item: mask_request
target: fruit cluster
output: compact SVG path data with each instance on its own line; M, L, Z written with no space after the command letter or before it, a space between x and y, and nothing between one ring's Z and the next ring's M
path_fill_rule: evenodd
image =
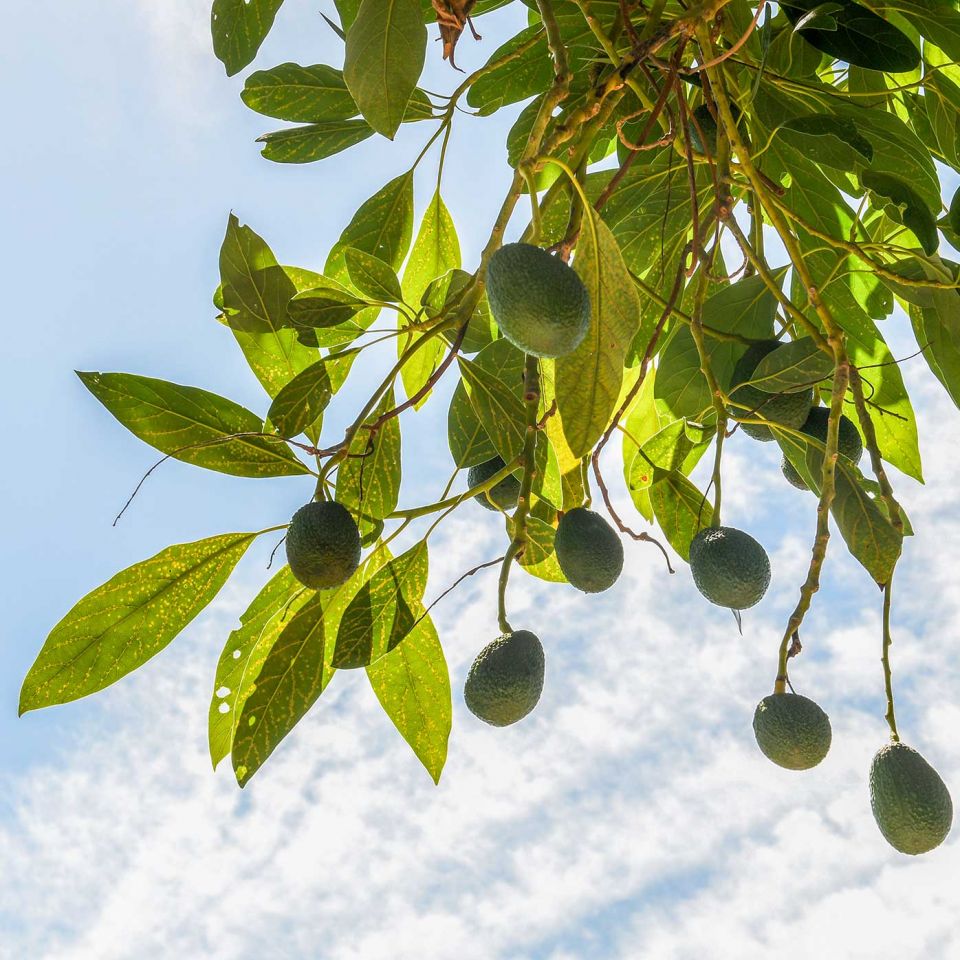
M590 297L577 273L561 260L536 246L519 243L504 246L491 258L486 279L491 311L503 336L531 358L555 358L571 353L583 342L590 325ZM913 749L895 740L876 754L869 774L872 812L885 838L902 853L917 854L931 850L945 839L953 822L951 796L936 771ZM545 658L541 640L529 629L510 630L502 617L503 633L477 654L464 685L464 701L472 713L490 725L502 727L524 719L538 704L544 684ZM769 585L772 571L766 551L752 536L736 528L717 525L700 528L689 545L692 581L709 602L740 612L760 602ZM291 571L305 586L317 589L344 584L359 564L362 540L356 523L344 506L332 501L315 501L296 511L287 533L286 548ZM759 701L752 724L759 749L774 763L788 770L808 770L825 759L833 739L829 717L812 699L782 689ZM604 592L617 581L623 568L624 550L616 530L598 513L583 506L561 513L554 540L556 558L567 582L584 593ZM827 438L829 411L814 404L813 389L771 396L749 383L759 363L781 344L777 340L757 342L746 351L734 369L734 418L745 408L767 423L744 422L741 427L750 437L765 442L774 439L770 423L798 430L824 443ZM521 480L511 472L474 498L486 509L505 512L516 509L524 495ZM839 426L839 454L856 464L863 450L859 434L851 421L842 415ZM505 470L505 462L498 456L469 469L469 488L483 485ZM789 483L805 489L804 480L785 457L782 468ZM523 470L530 479L536 468L528 462Z

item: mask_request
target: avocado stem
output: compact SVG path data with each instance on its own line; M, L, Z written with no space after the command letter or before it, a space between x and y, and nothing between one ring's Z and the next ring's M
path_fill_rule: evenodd
M538 431L538 414L540 398L540 385L539 362L536 356L528 354L525 361L524 378L525 434L521 460L523 472L517 507L512 517L513 535L512 540L504 556L498 583L498 619L500 630L505 634L513 632L506 616L506 590L511 564L522 551L526 543L526 521L529 514L533 483L536 472L536 442Z
M889 653L892 640L890 627L892 590L892 576L884 588L883 611L883 643L881 660L883 668L886 698L886 707L885 718L890 729L890 737L893 742L900 742L895 716L894 699L892 685L892 674Z

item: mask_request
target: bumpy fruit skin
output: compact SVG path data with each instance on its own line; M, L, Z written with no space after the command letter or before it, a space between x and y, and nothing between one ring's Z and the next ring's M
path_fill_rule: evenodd
M484 493L476 495L474 499L488 510L510 510L516 507L520 490L520 482L512 473ZM496 457L470 468L468 472L468 488L472 488L481 484L503 469L505 465L501 457Z
M583 340L589 328L591 311L589 296L585 286L573 269L541 248L523 243L506 244L495 252L487 268L486 290L491 311L504 337L526 353L548 358L563 356L575 350Z
M746 609L758 603L765 593L769 585L771 574L769 559L763 547L749 535L731 526L701 529L692 540L689 553L691 570L696 586L707 599L718 605L738 610Z
M538 702L543 688L545 659L542 645L536 635L526 630L518 630L500 637L488 644L478 655L471 666L464 688L464 698L467 706L476 717L493 726L507 726L520 720L532 711Z
M853 422L844 415L841 415L838 431L838 452L856 465L860 461L863 451L862 439ZM826 444L829 408L816 406L811 409L806 421L801 428L802 432ZM785 456L781 464L781 469L784 476L793 486L803 490L808 489L807 484Z
M916 855L930 851L942 843L950 831L953 814L952 800L945 784L933 767L914 749L902 743L894 742L881 748L873 758L870 771L870 794L873 813L882 834L893 847L902 853Z
M755 711L753 725L757 743L766 757L779 766L791 770L807 770L819 764L828 753L832 738L832 731L828 716L812 699L792 693L782 693L768 696L761 700Z
M603 592L615 583L622 571L624 556L622 543L613 528L598 514L584 508L574 508L562 516L557 528L555 540L556 556L562 571L569 582L578 589L587 593Z
M295 578L307 587L318 589L334 587L344 583L358 567L361 550L360 534L356 522L344 506L334 501L314 501L303 506L294 514L288 529L285 543L288 563Z
M767 393L748 383L761 360L782 344L776 340L766 340L751 345L735 365L732 381L734 388L729 396L739 405L731 410L732 416L761 416L767 420L794 429L800 429L807 419L813 404L813 388L796 393L774 394ZM749 436L760 441L771 441L775 438L767 425L743 423L740 428Z

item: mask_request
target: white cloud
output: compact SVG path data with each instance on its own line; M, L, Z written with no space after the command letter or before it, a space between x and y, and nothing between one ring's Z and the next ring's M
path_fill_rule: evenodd
M776 953L788 960L824 955L836 960L888 957L947 960L960 952L957 842L917 860L897 856L883 842L870 816L865 771L884 734L876 592L835 544L830 570L842 589L828 587L817 597L794 680L830 712L835 746L819 769L800 775L773 768L756 750L750 728L753 705L770 688L780 624L794 601L807 547L793 530L773 551L777 575L769 600L747 615L741 638L727 612L701 603L684 569L669 578L649 545L628 546L628 572L612 591L597 598L515 577L510 594L514 622L538 628L549 656L546 690L536 713L517 727L497 731L479 724L462 707L459 689L472 655L494 635L494 571L469 579L436 610L454 678L456 715L449 765L436 789L378 709L362 674L343 675L242 794L226 771L209 773L205 743L206 701L216 650L241 605L232 593L156 663L103 695L107 714L94 724L84 703L65 708L78 727L59 755L6 784L13 814L0 824L6 935L0 955L62 960L193 957L233 960L260 957L366 960L415 956L423 960L594 957L730 960ZM948 647L960 604L952 544L959 543L950 451L960 438L956 412L933 394L924 420L949 425L939 446L927 449L929 488L903 491L920 536L909 547L900 581L894 657L903 732L955 786L960 783L956 693L960 673ZM496 518L470 508L457 517L432 551L432 595L467 566L496 555L500 530ZM786 489L770 509L796 513L804 501ZM733 500L734 517L749 510Z
M208 118L218 92L222 96L218 87L224 80L222 69L213 57L210 30L210 0L164 0L160 3L141 0L136 5L137 14L142 18L150 55L146 61L155 80L157 98L166 110L176 115L178 122L198 123Z

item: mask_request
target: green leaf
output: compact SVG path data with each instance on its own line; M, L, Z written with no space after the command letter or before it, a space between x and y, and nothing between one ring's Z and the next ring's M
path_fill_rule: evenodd
M926 38L948 54L952 61L960 60L960 16L955 5L949 0L865 0L865 5L881 15L898 15L903 17ZM925 44L924 57L929 45Z
M828 8L831 23L820 17L810 23L800 34L806 42L834 58L869 69L891 73L905 72L913 69L919 64L919 52L907 36L893 25L859 4L846 0L842 5L834 3L823 4L821 0L791 0L790 5L783 5L784 13L799 31L808 12Z
M235 476L250 477L274 477L304 474L309 472L284 443L264 435L264 424L258 417L240 405L201 389L132 374L78 372L78 376L91 393L134 435L167 455L187 463Z
M883 512L858 481L859 471L838 459L835 474L835 496L831 510L840 532L850 551L881 587L888 583L901 551L902 537L893 527Z
M436 191L425 212L404 272L402 286L403 300L410 305L419 304L431 282L459 268L461 264L460 246L453 220L438 191Z
M325 595L318 591L287 623L270 649L256 678L255 687L245 700L234 734L231 757L238 784L243 787L260 768L280 742L313 705L331 679L333 672L326 655L324 612Z
M369 580L363 584L343 614L332 656L332 665L339 669L351 669L369 665L389 653L411 632L422 609L421 602L428 577L428 554L426 541L421 542L384 566Z
M348 323L355 315L369 306L368 302L359 298L328 281L329 285L325 285L304 290L291 299L287 310L292 323L299 327L328 328Z
M526 28L495 50L487 62L487 66L518 50L533 38L539 38L530 49L486 73L471 85L467 98L468 104L483 116L490 115L505 105L521 101L546 89L552 80L553 68L549 58L543 25L537 24Z
M861 135L855 122L849 118L840 118L827 114L814 114L792 118L785 123L779 133L791 147L805 152L818 163L823 163L843 171L853 170L856 165L869 164L873 157L873 147L870 141Z
M153 557L124 570L80 600L52 630L22 685L19 713L74 700L106 688L156 655L211 602L255 537L256 533L235 533L168 547Z
M393 417L385 422L374 434L361 426L349 447L349 455L340 465L337 476L336 499L360 518L361 533L373 528L373 522L387 517L397 506L401 481L401 435L399 417ZM393 389L386 393L378 406L366 422L370 425L382 414L396 406Z
M510 129L506 140L508 164L512 167L516 168L522 156L537 116L541 108L544 97L542 94L530 101L523 109Z
M320 418L333 395L333 389L327 369L327 360L323 359L312 365L288 383L275 397L268 414L268 418L280 435L287 437L295 437Z
M558 358L556 362L556 397L568 444L576 457L586 456L604 432L615 410L620 393L626 354L639 325L639 304L633 283L614 237L608 226L598 218L583 226L574 266L588 291L591 305L590 327L584 340L572 354Z
M419 304L432 281L449 274L460 267L460 249L454 223L437 190L426 210L404 272L402 290L404 302L411 305ZM421 346L400 370L406 396L412 397L425 385L436 369L444 354L444 339L434 336ZM398 337L397 348L399 356L410 346L415 336L430 336L426 334L408 334ZM415 405L418 410L429 398L428 393Z
M951 60L940 50L928 43L924 48L925 65L923 82L925 94L921 102L925 110L938 147L945 161L956 169L960 164L960 87L947 72Z
M677 420L666 425L644 442L641 448L643 456L638 457L634 462L645 461L649 466L648 472L653 473L652 466L665 471L681 471L683 463L694 444L687 436L685 420Z
M363 116L374 130L392 139L399 127L424 65L427 36L418 0L362 0L355 19L347 31L344 70L344 79Z
M960 294L955 290L937 290L935 294L933 305L929 307L921 307L914 304L909 304L909 313L918 345L928 365L955 404L960 408Z
M472 409L500 457L508 464L519 455L523 447L525 428L525 414L523 402L511 386L478 362L458 357L462 378Z
M307 603L323 596L323 623L325 637L335 638L343 612L363 584L391 558L385 546L380 546L366 557L347 582L335 590L323 591L322 595L304 588L285 567L260 593L242 619L241 628L230 635L221 655L211 712L211 718L215 709L222 722L215 729L211 723L211 755L215 763L231 752L234 737L243 714L246 701L256 690L260 673L278 638L294 616ZM332 645L325 642L325 660L329 661ZM302 622L298 629L302 630L307 624Z
M313 595L294 578L288 566L284 565L257 595L240 618L240 626L231 632L224 646L217 665L208 717L208 735L211 760L214 767L231 752L233 737L237 719L247 695L244 691L244 676L258 648L263 648L263 657L256 667L258 671L266 654L292 615Z
M360 293L373 299L391 302L399 302L403 299L399 281L392 267L376 256L354 248L346 248L344 252L344 258L351 283Z
M661 354L655 382L655 395L676 418L710 422L714 417L712 411L713 399L701 371L699 354L689 328L679 327ZM723 333L735 333L751 339L767 339L773 335L773 321L776 314L777 300L759 276L753 276L723 287L705 301L701 319L705 326ZM746 348L741 344L705 336L705 343L712 369L721 386L729 386L736 361ZM781 268L773 272L778 282L782 282L786 268Z
M448 413L448 442L455 463L460 469L477 465L498 456L497 447L490 438L470 399L465 383L462 379L455 388ZM511 388L521 404L524 357L522 353L506 340L500 339L481 350L472 363Z
M211 24L215 56L224 64L228 76L235 75L252 61L272 26L277 12L284 0L213 0Z
M367 122L358 118L318 123L286 129L265 134L258 138L256 142L264 144L261 156L274 162L303 164L322 160L345 150L369 138L374 132Z
M831 509L835 522L850 552L864 567L881 587L888 582L901 551L902 538L889 521L885 512L871 496L866 481L857 467L841 456L836 462L834 477L835 494ZM825 446L817 439L807 436L802 439L774 428L775 435L783 451L812 491L819 497L822 486L822 475Z
M806 390L832 375L834 366L832 356L821 350L811 338L805 337L784 344L767 354L756 367L750 381L754 386L768 393L776 394L800 392Z
M344 258L345 249L352 248L374 255L397 271L409 249L414 218L412 170L392 180L361 205L330 252L323 272L339 283L349 283L349 277Z
M400 645L384 657L366 668L370 684L385 712L437 784L446 759L448 741L452 723L452 708L449 673L437 632L430 618L425 616Z
M875 335L869 347L863 346L857 341L849 341L847 345L849 358L859 368L868 400L867 411L874 428L882 458L913 479L923 482L923 476L918 441L917 421L898 365L878 329L873 324Z
M866 170L861 173L860 179L864 187L880 200L879 208L884 210L893 219L910 229L918 239L925 253L929 255L935 253L939 243L935 216L919 195L906 183L888 175Z
M316 351L298 343L296 331L289 328L287 308L298 287L286 268L281 267L267 244L249 227L241 226L235 216L231 214L219 258L224 314L237 342L244 354L248 363L270 397L275 396L282 386L317 359Z
M684 163L669 150L643 151L603 208L602 216L615 236L627 267L650 285L659 289L672 287L677 262L690 232L691 224L690 188ZM697 165L696 176L698 197L702 208L713 195L713 184L704 165ZM606 171L587 175L588 194L596 197L608 182L613 172ZM660 312L659 306L644 339L645 344Z
M461 269L453 269L430 283L421 298L421 303L427 316L433 318L450 309L459 299L465 286L472 281L472 275ZM482 295L470 319L466 333L461 343L460 352L467 355L478 353L499 337L499 331L491 316L486 296ZM452 345L458 337L457 330L449 329L444 331L443 336Z
M244 103L253 110L268 117L295 122L316 123L350 119L357 115L358 107L348 90L341 71L326 65L303 66L288 62L250 75L246 81L241 96Z
M698 490L694 484L679 472L672 471L655 475L655 481L649 492L654 514L660 527L671 546L683 560L689 562L689 545L699 529L711 525L713 513L712 507L706 496Z

